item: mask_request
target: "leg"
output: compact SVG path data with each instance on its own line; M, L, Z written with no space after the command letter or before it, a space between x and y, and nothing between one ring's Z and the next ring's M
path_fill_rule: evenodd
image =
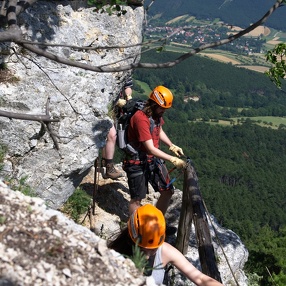
M169 190L165 190L167 191L162 191L158 200L156 204L156 207L161 210L163 214L165 214L170 203L171 198L173 193L173 191Z
M123 173L115 169L113 161L114 154L115 150L116 140L116 130L114 124L110 129L109 133L108 133L105 147L102 150L102 161L101 163L102 167L106 167L106 172L103 176L103 177L108 178L110 178L114 180L118 178L123 176Z
M124 171L125 170L127 174L128 179L128 183L130 195L131 198L129 204L129 214L131 215L137 208L141 206L141 200L146 197L146 195L148 187L148 181L146 178L146 173L144 173L144 166L140 165L130 165L125 167Z
M131 199L129 203L129 215L131 215L137 208L141 206L141 200L138 198L134 198L136 199Z
M102 151L102 157L109 160L113 160L114 155L115 151L116 139L116 130L114 126L114 124L110 129L109 134L108 132L106 144Z

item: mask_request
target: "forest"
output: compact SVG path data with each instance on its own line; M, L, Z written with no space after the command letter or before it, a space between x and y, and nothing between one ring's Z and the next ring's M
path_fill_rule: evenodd
M146 94L140 85L142 81L151 88L160 85L165 85L173 91L174 97L173 107L164 114L165 121L164 130L175 144L183 148L185 154L191 158L198 176L200 189L208 209L216 218L222 226L231 229L239 235L247 247L250 253L246 269L250 273L257 273L261 279L258 285L286 285L286 205L285 182L286 142L286 130L261 127L248 118L235 125L224 126L210 123L212 118L228 118L245 112L277 115L286 117L286 96L285 91L277 89L273 83L263 74L236 67L196 56L170 69L136 70L134 74L135 83L134 90L134 96L146 98ZM159 62L172 59L175 55L170 52L163 53L142 55L142 61ZM201 99L196 102L192 100L184 101L187 97L197 96ZM178 178L176 182L176 187L182 190L182 179ZM225 109L230 113L224 114ZM206 117L202 123L202 117Z

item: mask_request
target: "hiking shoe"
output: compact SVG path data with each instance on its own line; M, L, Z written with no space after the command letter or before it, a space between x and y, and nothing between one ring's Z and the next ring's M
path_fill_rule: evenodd
M102 177L104 178L109 178L114 180L124 176L124 174L115 168L113 163L108 163L110 164L106 164L106 171L105 176Z
M175 234L177 232L177 228L172 226L168 226L167 224L166 229L165 233L167 235L165 236L170 236Z

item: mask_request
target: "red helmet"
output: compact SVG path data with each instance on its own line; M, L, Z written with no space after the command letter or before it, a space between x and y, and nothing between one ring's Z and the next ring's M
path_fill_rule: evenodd
M161 211L154 206L150 204L146 204L146 205L139 207L130 217L128 221L128 229L131 239L141 247L149 249L157 248L162 245L165 239L165 235L166 225L164 216Z
M150 94L149 98L154 101L160 106L164 108L169 108L172 106L173 96L171 91L167 88L163 86L157 86Z

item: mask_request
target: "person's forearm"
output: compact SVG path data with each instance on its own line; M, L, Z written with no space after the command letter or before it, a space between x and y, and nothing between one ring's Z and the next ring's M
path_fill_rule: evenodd
M173 144L172 143L171 141L165 132L161 129L160 134L160 139L163 143L169 147Z
M164 160L170 161L170 160L172 156L155 147L153 143L153 140L150 139L142 143L146 149L148 154Z
M148 153L158 158L168 161L170 161L170 160L172 156L155 147L153 148L148 150Z
M189 279L195 283L196 285L203 286L223 286L223 284L222 284L216 280L202 273L200 275L196 276L195 277L193 280L189 277ZM194 275L193 275L188 275L191 276L193 279Z

